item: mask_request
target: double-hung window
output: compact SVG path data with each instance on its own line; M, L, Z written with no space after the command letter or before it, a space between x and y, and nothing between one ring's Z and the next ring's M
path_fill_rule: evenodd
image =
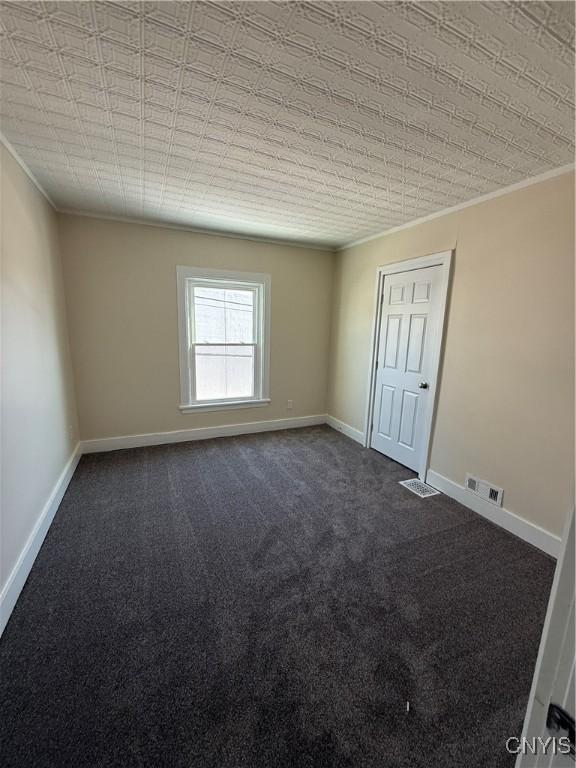
M264 274L231 272L181 266L177 268L181 389L181 410L207 410L255 405L264 405L268 403L270 276Z

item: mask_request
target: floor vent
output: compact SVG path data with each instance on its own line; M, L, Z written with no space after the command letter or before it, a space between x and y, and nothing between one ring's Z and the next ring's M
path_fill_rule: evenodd
M416 478L408 480L402 481L399 484L403 486L421 498L425 498L436 495L439 495L440 492Z

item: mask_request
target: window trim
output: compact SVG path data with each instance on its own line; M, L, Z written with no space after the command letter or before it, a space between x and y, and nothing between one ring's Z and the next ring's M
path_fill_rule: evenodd
M180 382L180 400L179 411L184 412L227 410L242 408L266 406L271 402L269 392L271 305L271 275L264 273L241 272L217 269L182 266L177 266L177 293ZM259 299L259 326L257 330L255 384L255 396L250 398L196 401L192 399L194 380L191 350L188 280L203 281L226 281L239 288L241 283L245 283L247 287L256 288Z

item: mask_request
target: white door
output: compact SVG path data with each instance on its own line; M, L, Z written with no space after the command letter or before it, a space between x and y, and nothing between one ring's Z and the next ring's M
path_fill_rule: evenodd
M433 401L439 350L438 342L445 304L441 295L442 266L433 266L384 276L381 300L381 314L376 364L371 441L370 446L417 472L420 468L423 452L427 450L429 408Z
M557 565L532 685L522 736L526 741L515 740L508 745L508 750L518 754L516 768L574 768L575 762L569 746L568 731L564 726L570 719L573 730L576 706L575 699L575 596L576 548L574 511L572 511L564 532L562 549Z

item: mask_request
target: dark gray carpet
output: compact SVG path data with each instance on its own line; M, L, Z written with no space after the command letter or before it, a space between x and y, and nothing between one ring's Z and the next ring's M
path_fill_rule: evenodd
M442 495L421 501L396 483L413 473L325 427L116 452L83 457L0 644L2 768L84 767L207 768L341 767L358 768L498 768L515 764L504 748L506 737L520 733L553 572L552 560Z

